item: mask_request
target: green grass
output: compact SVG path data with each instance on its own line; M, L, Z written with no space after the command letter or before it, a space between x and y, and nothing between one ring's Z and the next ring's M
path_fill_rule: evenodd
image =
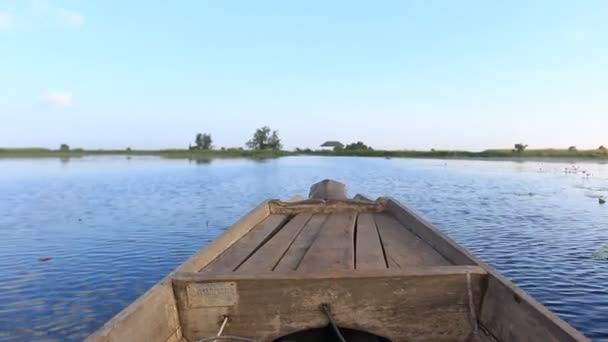
M248 150L232 148L223 150L198 150L176 149L152 150L92 150L74 149L67 151L54 150L42 148L0 148L0 158L77 158L85 156L106 155L139 156L156 156L168 158L200 159L219 158L250 158L254 159L275 158L291 154L290 152L277 150Z
M353 156L399 158L455 158L504 159L546 158L569 159L591 159L608 160L608 153L599 149L570 151L566 149L534 149L526 150L520 153L505 149L496 149L477 152L450 150L417 151L409 150L362 150L314 151L307 150L295 152L276 150L248 150L237 148L233 148L218 150L198 150L176 149L150 150L92 150L74 149L67 151L54 150L42 148L0 148L0 158L77 158L85 156L106 155L139 156L156 156L168 158L177 158L201 160L216 158L241 158L260 159L275 158L294 155L337 156Z
M425 151L403 150L349 150L327 151L304 151L298 154L329 156L360 156L398 158L400 157L411 158L456 158L514 159L537 158L583 159L603 159L608 160L608 152L600 150L584 150L570 151L566 149L546 149L526 150L520 153L505 149L495 149L476 152L453 150L441 150Z

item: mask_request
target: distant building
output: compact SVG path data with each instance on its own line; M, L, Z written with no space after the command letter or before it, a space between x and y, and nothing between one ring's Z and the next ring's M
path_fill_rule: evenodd
M328 149L343 148L344 146L343 144L338 141L327 141L321 145L322 149Z

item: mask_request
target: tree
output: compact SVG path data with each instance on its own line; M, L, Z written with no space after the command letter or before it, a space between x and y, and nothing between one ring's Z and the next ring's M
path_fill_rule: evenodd
M608 149L603 145L601 145L598 149L599 151L603 153L607 153Z
M246 143L247 147L257 150L272 149L278 150L282 147L279 136L277 130L273 131L267 126L265 126L256 130L251 140Z
M573 152L577 151L576 146L570 146L568 149L569 152Z
M364 144L363 142L359 141L358 142L349 144L344 147L344 150L372 150L372 148L371 147Z
M519 143L514 145L514 149L513 152L521 153L529 146L526 144Z
M196 135L195 142L196 148L199 149L207 150L212 149L212 138L210 134L204 133L199 133Z
M64 143L65 144L61 144L60 147L60 149L58 150L65 152L70 150L70 149L69 145L68 145Z

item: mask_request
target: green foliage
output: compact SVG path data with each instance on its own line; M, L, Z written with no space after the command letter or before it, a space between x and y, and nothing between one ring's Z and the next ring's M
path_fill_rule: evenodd
M345 146L343 150L348 151L357 151L374 150L369 146L365 145L363 142L359 141L358 142L349 144Z
M133 150L129 151L125 149L109 150L94 150L70 149L65 151L40 148L0 148L0 158L76 158L84 156L109 155L150 156L157 156L167 158L201 159L222 158L238 158L265 159L293 155L345 156L405 158L499 158L509 159L540 158L589 159L608 160L608 153L599 149L570 151L566 149L548 149L526 150L516 154L511 149L493 150L488 150L480 152L437 150L432 151L388 150L358 149L324 150L313 151L309 149L297 149L294 153L271 148L261 149L226 148L215 150L205 150L194 147L190 149L148 150Z
M577 151L576 146L570 146L568 149L569 152L575 152Z
M68 145L64 143L65 144L61 144L59 150L63 152L66 152L70 150L70 149L69 145Z
M265 126L256 130L251 140L246 143L247 147L254 150L264 150L268 149L275 150L280 150L282 146L277 131L275 130L271 132L271 129L267 126Z
M603 145L601 145L598 149L599 151L603 153L607 153L608 151L608 149Z
M526 144L519 143L514 145L514 149L513 152L521 153L529 146Z
M203 133L198 133L195 138L195 144L197 149L204 150L208 150L212 149L212 139L211 134ZM189 148L192 149L192 147Z

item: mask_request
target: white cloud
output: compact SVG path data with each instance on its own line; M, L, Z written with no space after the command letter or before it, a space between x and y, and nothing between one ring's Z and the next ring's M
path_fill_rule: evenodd
M85 20L84 16L79 12L72 10L65 9L61 8L57 8L56 12L59 18L65 23L72 26L81 26L84 24Z
M0 13L0 29L6 29L11 28L13 23L12 18L9 14L1 12Z
M43 96L43 102L48 105L53 107L66 108L71 107L74 103L73 95L69 92L59 91L50 91Z
M83 13L73 9L56 6L55 4L47 0L23 0L19 1L15 1L15 10L18 15L17 17L12 16L5 12L0 11L0 29L15 29L21 31L29 31L29 32L52 27L57 25L69 28L77 28L85 25L85 17Z

